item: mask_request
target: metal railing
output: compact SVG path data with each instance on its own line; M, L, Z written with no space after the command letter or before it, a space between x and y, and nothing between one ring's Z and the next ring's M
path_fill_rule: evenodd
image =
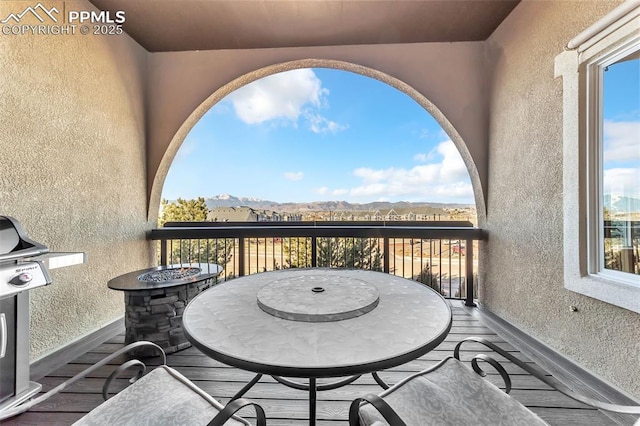
M465 300L467 305L473 305L477 275L477 241L485 238L485 232L466 221L392 222L369 221L365 222L326 221L325 222L171 222L150 232L149 239L158 241L158 254L160 265L179 264L216 263L224 267L223 280L251 274L279 269L313 267L354 268L376 270L419 281L437 290L445 297Z

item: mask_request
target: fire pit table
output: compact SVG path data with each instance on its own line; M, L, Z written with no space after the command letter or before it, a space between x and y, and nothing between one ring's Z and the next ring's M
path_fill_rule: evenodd
M141 340L151 341L162 347L166 353L172 353L192 346L183 334L182 315L188 302L201 292L214 285L223 268L216 264L181 264L167 265L130 272L111 279L108 283L109 288L124 292L125 300L125 325L126 329L125 344ZM139 353L136 355L154 355L151 353Z

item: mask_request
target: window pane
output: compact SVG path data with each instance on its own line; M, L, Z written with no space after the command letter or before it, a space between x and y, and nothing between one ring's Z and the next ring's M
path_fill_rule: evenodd
M604 268L607 269L640 275L640 64L639 51L634 53L604 68L603 87L603 134L602 157L602 198L603 240Z

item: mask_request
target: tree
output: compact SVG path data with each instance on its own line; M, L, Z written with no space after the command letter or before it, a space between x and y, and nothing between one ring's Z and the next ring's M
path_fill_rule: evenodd
M350 268L382 271L382 256L377 239L373 238L318 237L316 241L317 259L317 266L322 267ZM283 242L283 249L290 268L308 267L312 266L311 251L312 238L285 238Z
M227 263L231 260L234 250L234 239L207 239L181 240L170 240L169 243L168 263L174 264L179 263L216 263L226 268ZM159 226L164 226L165 223L172 222L197 222L206 221L207 215L209 211L206 205L204 198L200 197L197 199L185 200L180 198L175 202L169 202L166 200L162 200L162 212L159 219Z
M161 205L161 214L158 225L161 227L168 222L187 222L206 221L208 212L209 212L203 197L199 197L198 199L185 200L179 197L176 202L169 202L163 198Z
M322 266L344 268L352 268L382 271L382 256L377 239L373 238L354 238L332 237L330 238L319 238L317 250L318 256L318 266Z
M421 270L419 274L412 279L426 285L437 291L439 294L441 291L438 275L431 270L431 266L427 263L425 267Z
M303 268L312 266L311 255L311 247L312 239L309 237L287 237L282 240L282 248L285 254L285 267L290 268Z

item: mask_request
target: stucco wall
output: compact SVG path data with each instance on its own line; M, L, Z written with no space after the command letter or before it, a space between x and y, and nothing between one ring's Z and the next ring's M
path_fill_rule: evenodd
M149 123L148 180L152 214L156 213L164 177L178 145L170 148L168 158L163 159L176 134L192 113L217 91L221 89L231 91L251 81L276 71L264 72L264 67L302 61L289 67L322 66L322 62L338 61L369 68L408 85L437 107L461 137L468 150L468 158L461 152L466 163L477 169L477 173L470 172L475 191L480 220L484 218L484 195L486 179L487 127L488 122L487 101L484 80L484 50L482 42L462 43L426 43L399 45L380 45L317 47L270 49L154 53L149 56ZM241 82L229 83L244 76Z
M89 258L86 264L51 271L54 284L31 291L31 358L36 359L105 325L123 315L123 294L107 289L106 282L115 275L148 266L151 259L144 232L147 228L144 109L146 52L127 36L76 35L26 36L0 35L0 185L0 215L9 215L18 219L33 239L46 245L53 251L84 251ZM2 2L0 16L24 10L25 2ZM66 1L67 8L90 10L90 3Z
M569 40L603 16L620 2L602 1L574 2L530 1L524 0L487 41L488 63L493 64L489 145L489 187L486 224L490 237L484 248L480 299L486 307L610 382L640 398L640 371L637 364L640 351L640 315L624 309L566 290L563 285L563 184L562 79L554 79L554 60ZM570 312L570 305L577 306L578 312Z

